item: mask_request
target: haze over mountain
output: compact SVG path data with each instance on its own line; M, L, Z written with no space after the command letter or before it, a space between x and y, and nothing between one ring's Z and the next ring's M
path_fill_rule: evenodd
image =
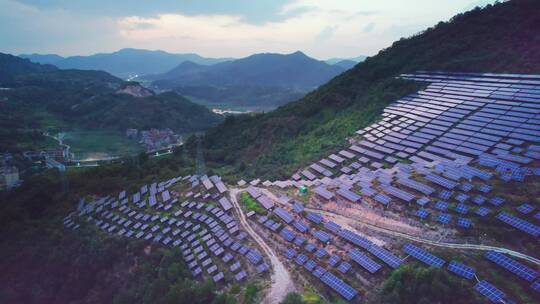
M355 66L358 62L351 60L345 60L347 59L336 62L332 65L337 66L338 66L343 68L347 70Z
M164 74L148 76L147 80L153 80L152 85L157 88L173 90L183 95L205 100L211 103L231 103L237 105L262 106L274 106L283 104L298 98L346 70L347 69L339 65L331 65L307 56L303 52L298 51L290 54L275 54L269 53L257 54L236 60L224 62L209 66L205 66L191 62L185 62Z
M205 58L193 53L179 54L174 54L159 50L147 50L139 49L125 48L112 53L102 53L86 56L78 56L64 57L56 55L24 54L19 55L19 57L26 58L37 63L44 63L53 64L62 69L101 70L105 71L119 77L125 78L133 75L154 74L166 72L181 63L186 61L190 61L204 65L208 65L230 60L232 58Z
M333 65L342 61L352 61L358 63L363 61L366 60L367 56L364 56L363 55L359 56L350 58L332 58L325 60L325 62L331 65Z

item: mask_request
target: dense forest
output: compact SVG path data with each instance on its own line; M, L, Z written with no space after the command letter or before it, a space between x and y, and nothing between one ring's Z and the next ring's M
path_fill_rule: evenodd
M291 172L301 166L345 145L345 138L377 119L382 110L386 105L404 95L416 91L422 84L395 79L399 74L419 70L440 70L474 72L495 72L540 73L540 17L540 2L533 0L514 0L476 9L456 16L447 22L442 22L412 37L402 39L329 82L300 100L286 105L265 115L248 115L228 118L222 125L209 131L205 139L207 160L222 168L222 172L233 176L238 174L271 178L290 176Z

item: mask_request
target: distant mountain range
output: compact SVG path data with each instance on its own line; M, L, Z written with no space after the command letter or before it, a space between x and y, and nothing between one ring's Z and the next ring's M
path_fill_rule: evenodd
M320 61L307 56L301 52L283 55L269 53L257 54L240 59L226 58L205 58L195 54L174 54L159 50L155 51L125 48L113 53L103 53L87 56L78 56L64 57L54 54L23 54L18 56L36 63L53 65L61 69L102 70L121 78L140 80L158 90L173 90L202 104L241 106L268 109L299 99L308 92L354 66L367 57L361 56L349 59L335 58L324 61Z
M164 90L173 90L183 95L204 100L210 103L223 103L247 106L277 106L297 99L343 72L356 62L341 62L335 65L330 65L323 61L316 60L299 51L291 54L280 54L266 53L252 55L244 58L206 66L191 62L184 62L166 73L142 77L152 82L153 87Z
M346 58L332 58L325 60L325 62L331 65L334 65L340 62L345 61L350 62L350 61L358 63L363 61L368 57L366 56L356 56L358 57Z
M105 71L118 77L125 78L135 75L154 74L163 73L186 61L191 61L198 64L204 65L208 65L231 60L233 58L208 58L202 57L196 54L174 54L159 50L149 50L127 48L111 53L102 53L86 56L78 56L64 57L52 54L45 55L37 54L21 54L19 57L28 59L35 63L52 64L62 69L101 70Z
M49 130L52 121L63 130L71 128L84 129L101 129L125 132L126 128L148 129L153 128L170 128L180 133L204 130L218 123L223 118L202 106L196 104L173 92L156 94L134 82L126 82L103 71L61 70L51 65L42 65L14 56L0 53L0 87L4 88L0 93L0 150L13 150L22 142L29 130Z

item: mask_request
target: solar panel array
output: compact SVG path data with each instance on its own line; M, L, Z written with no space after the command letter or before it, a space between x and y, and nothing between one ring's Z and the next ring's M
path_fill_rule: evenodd
M527 221L514 216L510 214L505 212L500 212L496 217L496 218L505 223L517 229L527 233L533 236L534 237L538 237L540 234L540 226L534 224Z
M433 72L419 72L402 75L401 78L430 82L426 89L402 98L386 108L380 121L356 132L360 136L347 148L316 163L325 164L330 159L331 165L321 169L319 165L310 167L319 169L308 183L300 178L294 180L294 185L324 185L325 190L337 192L343 189L360 194L364 200L368 198L367 203L381 203L387 208L395 197L397 202L416 202L428 210L430 199L418 195L437 197L451 204L459 203L453 211L463 216L469 214L470 207L469 202L479 205L487 203L499 208L505 201L492 195L493 179L523 181L527 176L540 175L540 169L531 167L533 159L540 159L540 152L536 143L540 143L540 102L539 85L530 82L525 86L509 75L476 75ZM468 218L451 223L462 228L470 227ZM475 210L474 215L489 216L485 209ZM436 216L431 219L446 223L447 216L440 218ZM483 181L479 184L473 184L473 177ZM526 205L518 210L527 211ZM397 160L403 160L411 164L405 164ZM419 218L424 217L420 211Z
M174 178L166 181L143 186L134 194L129 195L123 190L118 197L121 201L111 196L80 204L78 214L73 213L63 223L75 227L75 221L85 220L106 232L118 236L150 241L166 246L179 248L186 263L193 276L205 276L217 283L228 279L224 271L219 271L221 267L230 272L241 271L233 277L240 281L249 275L247 270L243 270L239 261L243 259L255 266L255 275L265 272L269 269L261 254L244 243L248 238L248 234L240 230L237 222L227 211L224 197L218 187L210 186L220 181L219 176L201 177L190 176ZM169 188L178 183L187 183L189 191L183 194L175 188ZM226 264L232 261L234 266L218 264L217 259ZM180 204L179 199L188 199ZM203 183L197 182L202 179Z
M501 253L493 251L487 251L484 256L487 259L493 262L509 271L530 282L531 282L540 275L538 272L521 263L510 258Z
M505 301L506 297L505 293L500 290L496 287L490 283L484 280L483 280L476 284L474 288L481 294L490 300L491 302L496 303L508 303Z
M474 268L469 267L464 264L454 260L452 260L448 265L448 270L462 277L470 280L474 277L476 272Z
M325 272L320 278L322 282L334 290L344 298L349 301L356 297L358 295L358 291L357 291L349 285L334 275L329 272Z
M428 265L431 266L438 268L442 267L445 263L446 262L442 259L430 253L423 249L409 243L408 243L404 245L403 250L406 253L414 257L420 261L423 262Z
M382 268L382 266L374 261L365 254L356 249L353 249L348 252L348 256L359 265L365 269L372 274L375 273Z

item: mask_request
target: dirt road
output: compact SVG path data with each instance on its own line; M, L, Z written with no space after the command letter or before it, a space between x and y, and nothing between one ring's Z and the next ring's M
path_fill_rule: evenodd
M288 271L279 259L274 251L251 227L237 199L237 195L244 190L242 190L233 188L229 189L230 199L240 221L240 224L245 231L254 239L263 251L263 252L270 260L273 272L272 275L272 286L265 296L262 303L269 304L280 303L289 292L295 291L294 283Z

